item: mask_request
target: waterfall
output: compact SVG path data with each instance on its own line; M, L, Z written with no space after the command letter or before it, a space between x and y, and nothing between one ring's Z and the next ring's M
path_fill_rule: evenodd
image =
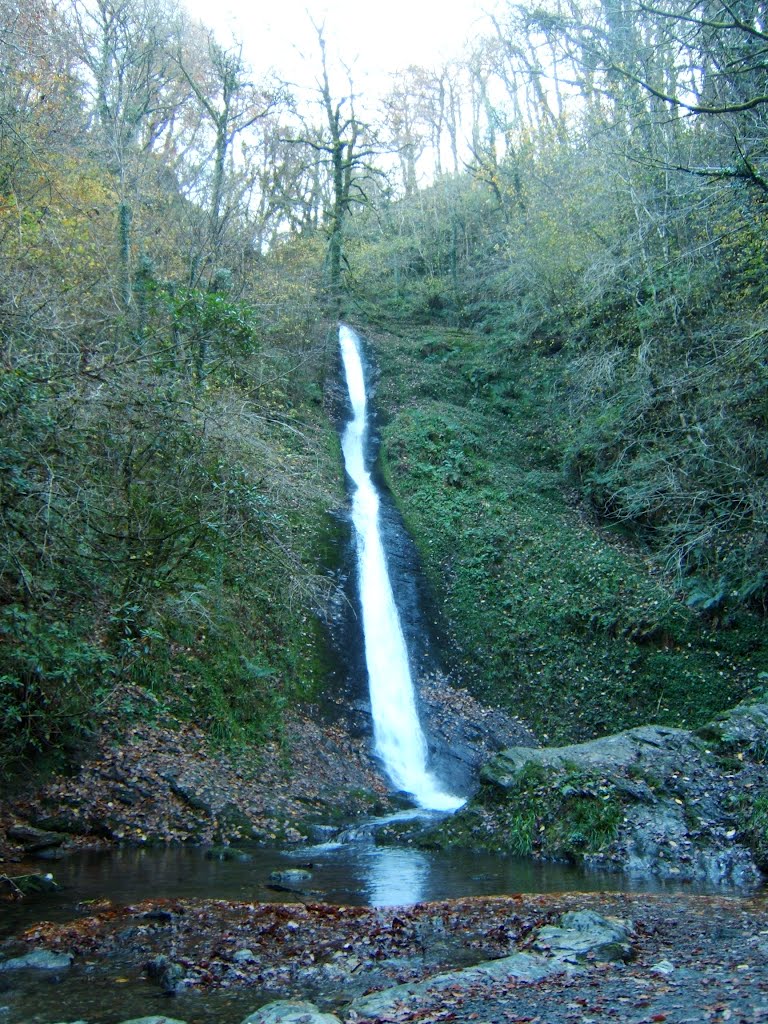
M341 325L339 331L341 353L353 415L341 438L346 470L355 487L352 497L352 518L356 536L359 586L366 662L374 730L375 747L394 786L410 794L422 808L437 810L454 810L463 804L463 799L447 793L427 767L427 748L418 715L406 644L390 581L379 525L379 496L365 464L365 445L367 426L366 391L358 337L349 327Z

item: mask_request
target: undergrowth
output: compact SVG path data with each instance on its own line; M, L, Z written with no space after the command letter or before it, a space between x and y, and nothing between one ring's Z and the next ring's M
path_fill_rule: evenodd
M529 763L518 772L513 785L501 792L488 787L484 788L479 799L423 839L425 845L453 846L486 849L490 851L518 856L534 856L577 863L602 851L615 836L624 814L621 796L610 782L597 773L581 769L574 765L555 768Z
M569 486L561 447L568 420L557 399L558 385L568 368L567 356L533 346L515 349L511 342L448 329L426 328L419 334L388 335L373 341L381 373L377 399L382 424L384 473L417 543L441 613L435 627L442 639L443 656L456 677L479 697L526 718L546 744L579 740L649 722L695 727L751 693L767 661L761 618L741 610L724 623L696 611L642 544L642 539L602 524Z

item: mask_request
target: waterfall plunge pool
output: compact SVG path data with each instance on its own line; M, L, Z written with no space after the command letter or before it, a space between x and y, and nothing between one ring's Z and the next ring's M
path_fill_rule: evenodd
M104 852L84 852L56 862L40 861L14 866L12 873L51 871L60 891L0 904L0 938L15 934L41 920L64 921L94 913L102 900L121 905L153 898L197 898L267 902L317 901L340 905L398 906L434 900L472 896L578 891L657 891L716 892L721 889L587 870L563 863L541 862L474 851L427 851L405 846L377 846L370 837L350 842L292 849L259 847L248 849L248 861L211 861L204 849L187 847L127 848ZM270 889L270 872L293 869L311 861L311 878L293 892Z
M460 897L579 891L708 891L701 887L665 885L656 880L585 871L569 865L536 862L469 851L427 851L408 846L376 846L371 828L355 827L351 840L302 849L250 848L246 860L222 861L208 858L204 849L183 847L124 849L102 853L84 853L53 863L19 865L13 873L52 871L60 891L0 905L0 939L16 935L42 921L64 922L86 917L105 909L152 899L194 899L257 903L305 902L380 907L392 907ZM447 789L428 764L426 743L418 716L408 653L392 592L379 525L379 496L369 474L365 385L357 335L343 326L339 336L353 416L342 438L346 469L354 488L351 500L358 555L358 578L376 750L395 788L409 793L425 814L456 809L464 800ZM75 1018L107 1024L145 1015L168 1012L167 999L129 968L120 975L119 957L108 971L85 964L55 977L47 972L22 972L23 978L0 974L0 1019L8 1024L41 1024ZM255 991L202 994L187 993L174 998L173 1016L196 1022L235 1024L264 1000ZM269 880L271 873L306 866L311 876L291 885L277 886ZM14 949L12 940L0 956Z
M68 921L104 911L106 900L117 906L155 898L172 898L281 903L304 902L383 907L466 896L586 891L704 892L713 890L580 870L572 866L501 857L476 852L419 850L407 847L376 847L372 839L363 837L353 842L302 849L260 848L248 850L251 859L242 862L209 860L204 849L182 847L125 849L104 853L83 853L58 862L36 862L32 870L52 870L61 890L49 895L0 904L0 937L15 935L41 921ZM204 992L184 991L170 999L118 952L100 963L89 963L87 956L63 974L44 971L0 973L0 1019L6 1024L44 1024L80 1020L95 1024L112 1024L147 1015L163 1014L195 1024L239 1024L253 1009L277 996L272 991L249 988ZM311 878L301 884L306 892L277 892L269 887L270 872L298 867L311 861ZM18 944L2 945L0 955L18 955Z

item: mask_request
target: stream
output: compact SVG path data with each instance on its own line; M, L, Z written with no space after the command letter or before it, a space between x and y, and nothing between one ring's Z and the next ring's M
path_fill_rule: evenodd
M61 891L0 906L0 940L42 920L67 921L102 911L110 904L121 905L153 898L189 898L260 902L321 902L382 907L474 895L480 896L530 892L597 891L706 891L688 886L666 886L656 881L581 870L565 864L541 863L474 852L424 851L406 847L379 847L365 834L354 841L299 849L253 848L248 861L211 861L203 849L182 847L126 849L102 853L84 853L55 863L37 862L32 870L52 870ZM195 1024L237 1024L272 995L253 988L203 993L188 990L172 997L165 996L130 964L122 965L118 954L107 963L79 963L64 972L0 972L0 1023L5 1024L57 1024L62 1021L86 1021L90 1024L110 1024L152 1014L164 1014ZM311 878L294 892L270 889L269 873L301 866L311 862ZM2 953L15 956L13 945Z

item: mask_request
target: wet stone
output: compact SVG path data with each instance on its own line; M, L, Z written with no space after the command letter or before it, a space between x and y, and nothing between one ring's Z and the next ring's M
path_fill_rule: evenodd
M291 884L307 881L312 878L312 874L309 870L303 869L287 869L283 870L277 870L270 873L269 877L269 881L278 883Z
M29 969L49 971L69 968L74 957L68 953L56 953L45 950L35 950L25 955L0 961L0 972Z
M238 848L229 846L215 846L207 850L205 855L208 860L245 862L252 859L252 855Z
M630 941L632 930L627 922L603 917L595 912L586 910L567 913L562 916L559 927L547 926L540 929L532 948L561 960L575 962L584 960L588 957L606 961L625 961L631 958L633 950Z
M317 1006L310 1002L298 1000L279 1000L264 1006L243 1020L242 1024L340 1024L339 1018L334 1015L321 1012Z
M59 846L67 840L68 836L62 833L43 830L30 825L17 824L9 828L7 834L9 839L22 845L27 852L31 853L53 847Z

